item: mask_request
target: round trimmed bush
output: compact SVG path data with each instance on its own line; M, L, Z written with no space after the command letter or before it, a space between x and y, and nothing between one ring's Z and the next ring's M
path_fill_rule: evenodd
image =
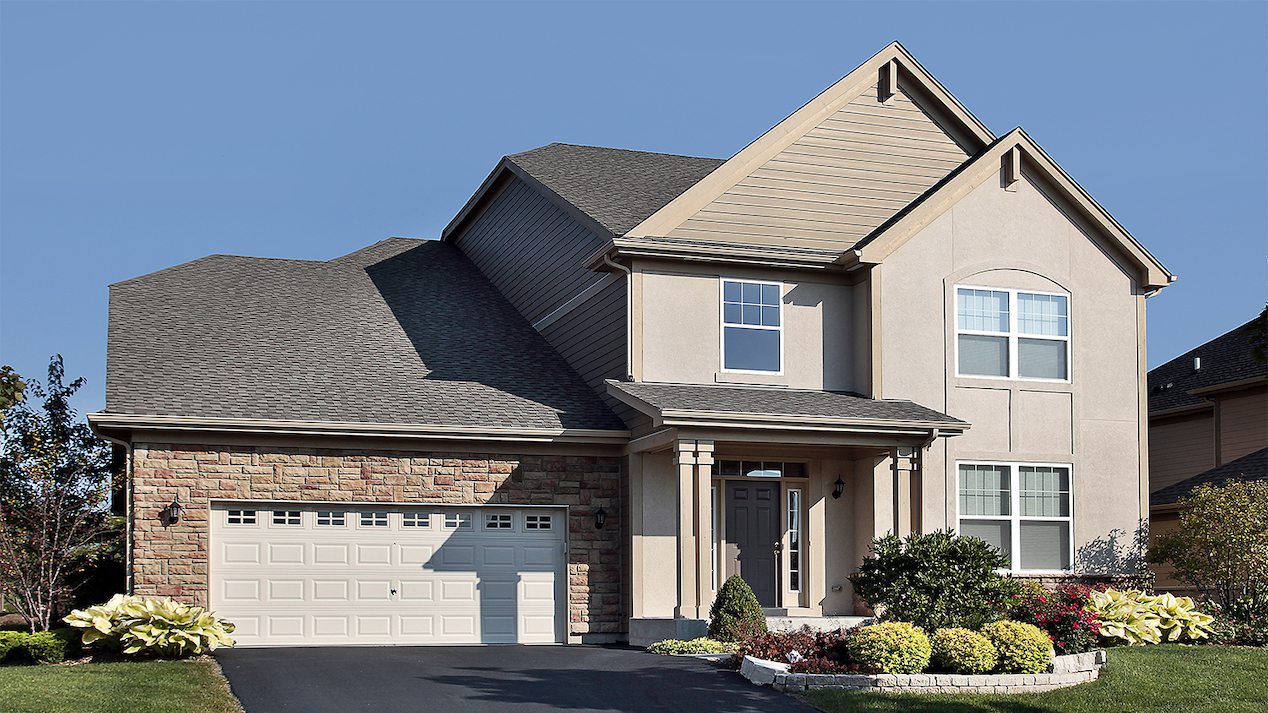
M853 662L876 668L883 673L919 673L929 665L932 651L929 639L921 629L912 624L903 622L885 622L859 629L845 642L846 650Z
M767 622L761 606L749 585L738 575L732 575L724 583L719 591L711 608L708 629L708 638L723 642L739 641L768 632Z
M999 669L1001 673L1041 673L1046 672L1054 655L1051 640L1045 632L1035 626L1019 622L1006 620L992 623L985 626L980 631L996 648L999 658Z
M930 639L934 661L936 665L959 674L975 675L988 672L994 668L998 659L998 653L990 640L980 634L961 628L938 629Z

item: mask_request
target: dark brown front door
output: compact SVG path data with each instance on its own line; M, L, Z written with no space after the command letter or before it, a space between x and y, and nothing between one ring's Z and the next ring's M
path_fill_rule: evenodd
M738 574L747 582L763 607L776 607L776 548L780 538L779 506L780 494L778 482L767 483L736 481L728 481L726 485L726 576Z

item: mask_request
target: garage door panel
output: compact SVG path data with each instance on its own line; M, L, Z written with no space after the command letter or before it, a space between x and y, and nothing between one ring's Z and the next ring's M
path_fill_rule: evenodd
M234 635L241 646L514 643L555 643L562 639L565 623L563 532L538 528L543 519L564 522L559 510L501 509L495 522L506 523L505 513L512 513L511 527L486 528L482 511L444 507L305 505L297 525L287 504L287 518L273 518L267 506L259 506L255 525L228 524L225 509L243 509L243 504L212 506L212 609L238 626ZM343 513L346 527L331 526L331 512ZM527 513L537 517L529 529Z

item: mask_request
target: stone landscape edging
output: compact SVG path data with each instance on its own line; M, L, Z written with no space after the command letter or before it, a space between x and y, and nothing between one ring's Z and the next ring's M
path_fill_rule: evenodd
M754 684L771 686L777 690L788 692L828 689L921 693L1028 693L1054 690L1096 680L1106 660L1105 650L1054 657L1049 673L1037 674L1002 674L964 675L945 673L913 674L801 674L788 672L788 664L745 656L739 672Z

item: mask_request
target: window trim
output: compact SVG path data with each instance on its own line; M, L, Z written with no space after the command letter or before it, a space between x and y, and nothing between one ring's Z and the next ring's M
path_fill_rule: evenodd
M755 374L771 376L785 376L785 339L784 328L786 321L786 312L782 301L785 283L778 281L759 280L718 276L718 308L720 373ZM734 369L726 367L725 332L727 325L725 321L725 285L729 282L776 286L779 291L779 302L780 318L778 327L755 325L731 325L749 329L755 329L778 332L779 345L779 369L774 371L770 370Z
M800 594L804 588L805 554L805 531L802 507L802 489L789 487L785 489L787 524L785 530L788 539L787 556L783 558L785 562L785 573L788 593ZM797 563L795 569L792 560L794 550L797 555ZM792 583L796 578L796 585Z
M1075 502L1075 484L1073 463L1013 461L996 461L967 459L955 461L955 533L961 534L961 520L1001 521L1007 519L1010 524L1009 535L1011 544L1010 567L1000 572L1015 574L1057 574L1068 575L1073 571L1076 552L1074 536ZM962 515L960 511L961 483L961 465L1009 466L1009 515ZM1020 508L1021 498L1019 467L1038 467L1065 468L1069 481L1069 515L1057 517L1051 516L1022 516ZM1069 546L1070 567L1063 569L1021 569L1020 564L1021 553L1020 540L1020 524L1024 522L1066 522Z
M969 284L955 284L952 289L951 302L953 331L954 369L957 378L983 379L1011 381L1042 382L1060 384L1071 383L1073 372L1072 343L1074 330L1073 297L1067 292L1049 291ZM959 325L959 293L960 289L1006 292L1009 296L1009 333L962 329ZM1062 336L1020 334L1018 326L1020 312L1018 294L1065 297L1067 310L1067 334ZM1007 339L1009 375L999 376L961 373L959 357L960 334L976 336L1003 337ZM1050 341L1063 341L1065 345L1065 356L1066 376L1060 379L1019 375L1018 344L1019 339L1036 339Z

